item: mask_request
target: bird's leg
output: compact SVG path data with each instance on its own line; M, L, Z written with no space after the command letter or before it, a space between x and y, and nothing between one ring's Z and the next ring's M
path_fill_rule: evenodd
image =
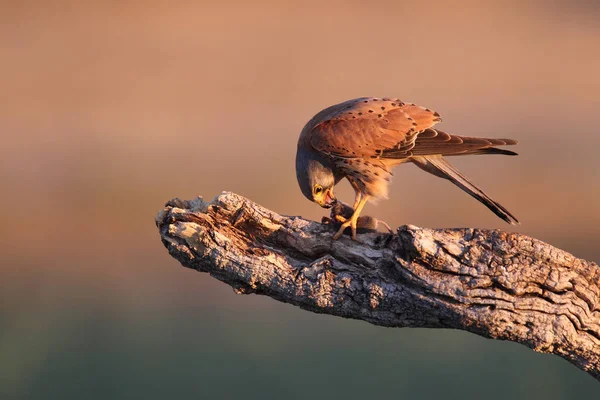
M351 184L351 185L355 191L355 201L353 205L353 210L356 210L360 201L362 197L362 193L357 183L353 180L349 180L349 181Z
M343 223L336 234L333 236L333 240L339 239L343 234L346 228L350 226L352 231L352 239L356 241L356 227L358 218L362 210L368 199L368 196L364 195L366 196L361 196L357 206L354 210L353 214L350 219Z
M353 206L353 210L357 210L356 209L362 197L362 194L358 186L354 181L350 180L349 181L351 184L355 191L355 201ZM348 221L348 218L345 217L341 215L337 214L336 216L335 214L335 220L340 223L344 223Z

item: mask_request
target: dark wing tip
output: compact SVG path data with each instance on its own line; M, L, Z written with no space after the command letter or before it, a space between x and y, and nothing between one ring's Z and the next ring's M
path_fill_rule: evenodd
M501 155L516 156L519 154L513 151L492 147L490 148L482 149L480 153L478 154L496 154Z

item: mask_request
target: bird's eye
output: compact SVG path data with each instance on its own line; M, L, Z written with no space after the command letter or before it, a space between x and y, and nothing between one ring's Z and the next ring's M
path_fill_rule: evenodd
M315 186L314 190L315 194L320 194L323 190L324 189L320 186Z

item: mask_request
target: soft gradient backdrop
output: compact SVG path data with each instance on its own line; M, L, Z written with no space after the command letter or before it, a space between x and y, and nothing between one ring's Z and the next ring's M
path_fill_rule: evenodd
M448 183L408 166L397 169L389 200L365 209L394 226L408 223L430 227L477 227L515 229L588 259L600 261L600 167L598 162L600 90L600 8L597 1L489 1L189 2L130 1L64 2L3 1L0 5L0 135L0 399L246 398L251 399L411 398L485 399L524 398L566 399L593 398L600 390L599 383L558 357L537 354L518 344L486 340L464 332L373 327L366 323L313 314L258 296L240 296L208 275L185 269L167 254L154 225L154 214L171 198L213 197L224 189L237 192L281 213L319 219L326 212L303 198L296 184L294 161L297 136L307 119L328 105L358 96L393 96L437 110L444 117L443 128L451 133L519 139L519 157L473 157L454 161L471 178L522 220L521 227L509 227L476 201ZM338 195L351 202L351 189L345 182ZM448 208L440 208L436 197L443 197Z

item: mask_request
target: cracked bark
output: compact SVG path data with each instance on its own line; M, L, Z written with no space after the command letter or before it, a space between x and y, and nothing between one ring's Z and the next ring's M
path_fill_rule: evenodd
M359 242L353 242L346 235L338 241L332 241L333 227L296 217L281 216L236 194L224 192L209 203L199 198L189 201L177 199L170 200L156 218L162 241L171 255L187 267L204 272L232 286L237 294L262 294L310 311L363 320L373 324L391 327L417 327L462 329L488 338L519 342L539 352L558 354L600 381L600 269L597 264L577 258L566 252L524 235L496 230L464 229L431 229L408 226L401 226L395 235L373 232L359 234Z

